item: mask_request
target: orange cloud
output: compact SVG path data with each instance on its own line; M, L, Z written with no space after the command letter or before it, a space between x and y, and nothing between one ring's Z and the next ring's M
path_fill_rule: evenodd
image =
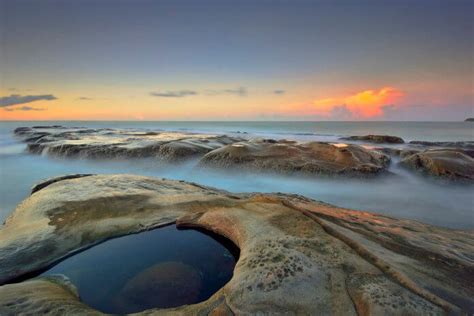
M346 108L354 117L361 118L369 118L381 116L383 115L383 106L392 105L398 101L404 94L398 89L391 87L384 87L379 90L367 90L343 97L335 98L328 98L316 100L313 104L314 114L325 116L330 116L333 114L333 110L342 106Z

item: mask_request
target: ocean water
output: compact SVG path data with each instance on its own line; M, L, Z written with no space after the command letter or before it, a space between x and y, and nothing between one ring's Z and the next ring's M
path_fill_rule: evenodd
M55 122L0 122L0 221L6 218L20 201L27 197L33 184L43 179L60 175L75 173L135 174L191 181L233 192L275 192L296 193L343 207L370 211L392 216L417 220L439 226L462 229L474 229L474 186L450 184L432 181L397 167L397 160L393 161L390 169L396 176L363 180L351 179L304 178L293 176L281 176L240 172L232 172L201 170L195 167L197 162L192 160L180 165L172 165L152 159L106 161L102 160L60 159L28 154L24 151L26 146L13 137L12 130L20 126L47 125L81 126L95 128L117 128L173 130L222 134L234 134L243 137L261 137L307 141L334 141L343 136L373 134L386 134L403 137L406 141L416 140L439 141L474 141L474 124L466 122L134 122L119 122L75 121Z

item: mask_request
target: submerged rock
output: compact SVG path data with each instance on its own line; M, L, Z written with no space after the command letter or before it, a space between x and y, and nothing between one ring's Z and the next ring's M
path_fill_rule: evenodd
M472 141L463 141L451 142L447 141L443 142L427 141L410 141L409 145L413 145L421 147L421 146L426 147L438 147L449 148L468 149L474 149L474 142Z
M200 166L213 166L223 168L236 168L284 173L295 173L329 175L362 176L367 176L377 174L385 170L391 160L388 156L378 151L366 149L360 146L354 145L339 146L332 144L320 142L300 143L290 141L262 140L254 140L228 145L208 153L200 161Z
M204 302L167 309L144 310L145 315L208 314L291 314L308 315L323 314L346 315L434 315L474 313L474 263L472 259L474 236L472 232L440 228L414 221L398 219L377 214L344 209L295 195L275 194L234 194L190 183L130 175L93 175L85 177L54 181L33 194L19 205L0 230L0 285L0 314L8 315L49 313L72 314L101 314L84 304L63 279L39 278L12 284L7 283L27 277L76 251L89 247L106 239L146 230L175 222L180 227L198 227L227 237L240 248L240 256L232 278L225 286ZM124 288L148 290L147 277L161 283L171 272L162 266L137 277ZM184 268L182 272L194 279L194 273Z
M178 160L201 156L214 149L242 140L223 135L199 134L175 132L155 131L138 131L119 129L105 129L70 128L59 126L38 126L34 127L21 127L14 130L15 134L27 143L27 150L31 153L63 157L98 158L102 159L119 158L159 158L167 160Z
M141 272L126 283L116 300L118 304L135 307L126 312L133 312L156 307L166 308L195 303L198 302L201 285L201 278L198 271L188 265L178 262L167 262L155 265Z
M399 144L403 144L404 140L401 138L396 136L382 135L366 135L362 136L352 136L339 138L342 140L358 141L362 141L374 143L378 143L378 144L382 143Z
M453 180L461 180L470 181L474 180L474 159L460 151L452 150L429 150L406 156L400 162L401 165L408 168L422 173L431 176L444 179Z

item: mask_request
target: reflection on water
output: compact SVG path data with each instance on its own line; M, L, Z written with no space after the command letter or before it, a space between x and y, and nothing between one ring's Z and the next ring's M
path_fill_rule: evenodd
M174 224L153 230L110 240L72 256L66 259L41 275L63 274L69 277L78 289L82 301L98 310L108 313L131 313L157 307L165 308L196 303L207 299L227 283L232 276L239 250L227 240L195 230L178 230Z

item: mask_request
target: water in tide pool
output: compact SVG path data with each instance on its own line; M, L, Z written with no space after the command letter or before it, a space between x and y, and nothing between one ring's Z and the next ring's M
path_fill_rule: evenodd
M94 308L106 313L120 314L136 312L152 308L167 308L196 303L207 299L222 287L231 279L238 255L238 248L229 241L217 236L205 234L196 230L178 230L174 224L149 231L117 238L107 241L70 257L44 272L42 276L61 274L66 275L77 288L82 301Z
M183 165L176 166L150 159L113 161L70 159L57 159L24 153L25 145L15 140L12 134L13 129L20 126L48 125L81 126L95 128L119 128L172 130L227 134L237 134L242 137L261 137L293 139L303 141L334 141L343 136L373 134L385 134L399 136L406 140L449 141L474 141L474 124L467 122L91 122L54 122L0 122L0 220L5 219L20 201L27 197L33 184L45 178L66 174L78 173L135 174L191 181L234 192L277 192L296 193L343 207L372 211L392 216L412 219L439 226L464 229L474 229L474 185L459 185L434 182L398 168L395 161L389 169L398 176L365 180L349 179L317 179L251 174L243 172L235 173L216 171L203 171L195 168L196 161L190 161Z

